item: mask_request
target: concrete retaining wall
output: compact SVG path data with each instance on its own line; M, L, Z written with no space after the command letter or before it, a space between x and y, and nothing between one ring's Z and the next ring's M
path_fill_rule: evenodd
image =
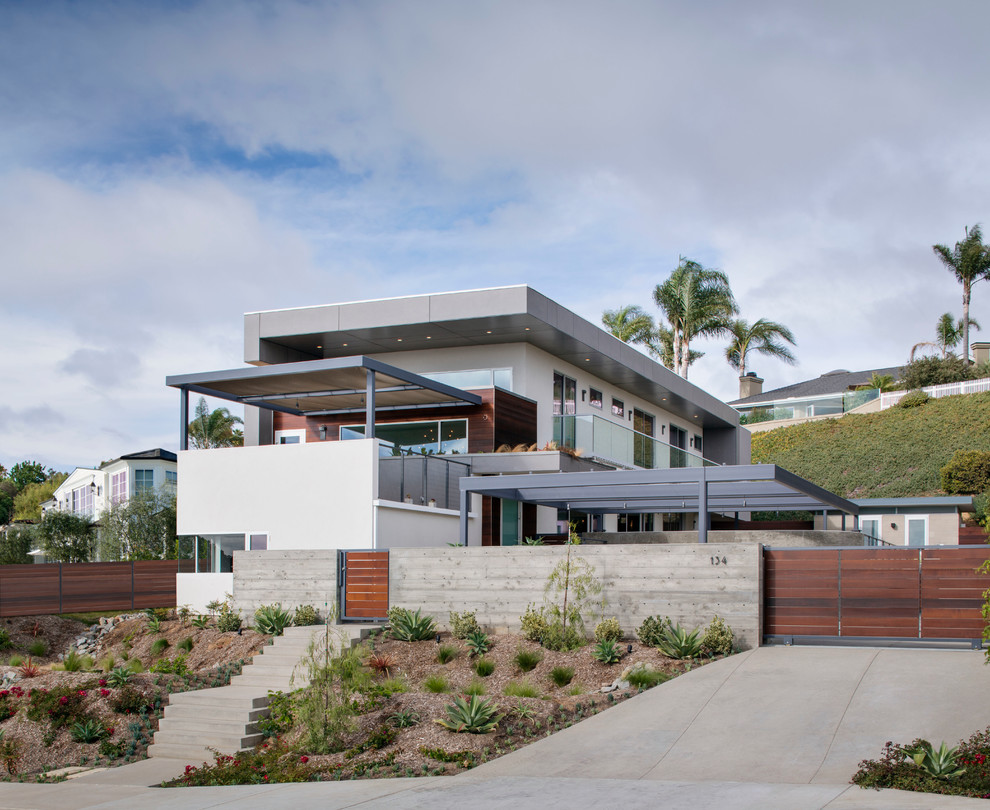
M776 548L854 546L863 546L863 535L858 532L831 530L717 530L708 532L708 544L761 544ZM582 534L582 539L590 543L602 543L611 545L630 544L697 544L697 531L669 531L665 532L599 532Z
M319 550L269 551L235 551L233 567L234 607L245 617L251 617L258 606L278 602L286 609L292 610L301 605L313 605L325 618L328 605L335 605L337 601L337 549Z
M629 637L648 615L669 615L673 620L691 628L708 623L716 613L728 621L742 647L758 646L761 621L760 567L759 546L755 544L697 544L581 546L571 550L592 564L604 586L607 616L615 615ZM450 611L476 610L479 622L493 630L518 630L519 619L529 603L542 604L545 581L556 564L565 557L567 547L522 547L504 548L393 549L390 553L390 605L421 609L446 625ZM591 631L598 615L585 617Z

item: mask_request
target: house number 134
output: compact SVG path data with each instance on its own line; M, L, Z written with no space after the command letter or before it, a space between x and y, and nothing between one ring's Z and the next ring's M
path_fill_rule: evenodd
M727 565L727 558L724 556L712 556L710 559L712 566Z

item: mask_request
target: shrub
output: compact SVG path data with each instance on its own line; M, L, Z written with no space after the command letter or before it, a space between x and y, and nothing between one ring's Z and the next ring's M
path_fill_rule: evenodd
M4 689L0 691L0 723L16 715L18 709L16 704L12 697L11 689Z
M942 490L950 494L971 494L980 493L990 488L990 452L975 450L964 451L960 450L955 453L950 462L940 469L940 485Z
M166 674L185 675L190 673L186 662L186 657L183 653L172 659L161 659L151 666L149 671L156 673Z
M669 617L660 618L655 616L648 616L636 631L638 639L644 644L651 647L659 647L660 643L664 637L665 632L672 627Z
M524 678L523 680L517 681L511 681L504 686L503 690L503 694L507 696L514 697L534 698L539 697L539 692L534 685Z
M183 639L176 645L178 649L182 650L187 653L191 652L193 648L194 644L193 638L191 636Z
M97 666L102 672L107 673L111 672L114 668L116 661L113 655L108 654L98 662Z
M297 627L304 626L312 626L321 624L321 620L318 611L312 605L301 605L296 608L292 624Z
M451 632L454 637L460 639L464 639L473 633L481 632L481 628L476 619L476 611L467 611L460 613L451 611L450 616L450 622Z
M522 672L528 672L532 670L542 661L543 657L541 652L524 648L519 648L513 660L518 668Z
M895 407L905 409L918 407L927 404L931 398L926 392L919 390L914 390L907 394L898 401Z
M107 675L107 682L109 686L117 688L124 686L130 681L133 675L132 671L125 667L116 667Z
M615 616L601 621L596 625L594 635L596 641L621 641L623 634L621 627Z
M481 696L486 694L486 686L480 681L475 679L463 690L465 695Z
M223 633L230 632L236 632L241 629L242 621L240 615L233 609L232 600L232 595L227 595L224 601L218 604L217 619L217 630Z
M389 677L383 680L377 685L377 689L384 695L388 695L409 692L409 685L405 679Z
M30 656L38 657L42 657L46 655L48 651L48 645L42 640L39 639L34 641L28 646L27 650Z
M566 626L562 621L555 619L550 619L542 639L542 646L552 651L566 651L576 649L584 645L586 641L583 632L583 626L575 622Z
M474 665L474 671L481 677L488 677L495 671L495 661L482 657L477 659Z
M134 687L127 685L116 690L111 697L109 703L114 712L125 714L141 714L147 712L155 702L154 698L147 697Z
M601 663L608 665L617 663L621 659L621 654L615 642L610 640L602 640L597 643L592 652L592 657Z
M158 638L151 644L150 651L151 655L156 657L162 655L163 653L170 645L167 639L163 638Z
M66 654L62 662L63 670L69 672L77 672L82 670L84 664L83 657L76 650L72 650L67 654Z
M454 703L446 707L447 719L436 719L437 723L457 733L464 732L478 734L486 734L494 731L503 715L496 714L498 708L487 700L476 695L472 695L469 699L455 698Z
M394 639L409 642L421 641L433 638L436 633L436 627L434 618L429 616L422 616L419 609L413 612L400 608L394 608L389 610L390 633Z
M261 605L255 612L254 617L256 629L263 634L271 636L281 636L284 629L292 624L292 617L290 613L282 608L280 602L268 605Z
M206 629L209 625L210 620L210 616L206 615L198 615L190 620L192 625L198 629Z
M12 644L9 634L6 629L0 628L0 651L5 651L11 649L13 645Z
M668 676L656 669L650 664L646 662L638 662L625 670L620 676L620 680L628 681L631 687L645 689L650 688L668 679Z
M524 614L520 617L521 627L521 631L526 639L537 643L541 643L546 632L547 625L547 621L542 611L529 604Z
M365 663L376 675L383 675L388 678L396 665L394 656L386 653L372 651Z
M701 642L702 652L711 655L731 655L733 646L733 632L723 619L716 615L703 634Z
M658 646L662 653L670 658L683 659L696 657L701 652L702 644L698 629L689 632L678 624L675 628L668 628Z
M150 615L147 620L147 630L152 633L156 634L161 632L161 619L154 615Z
M483 632L479 630L468 635L465 642L472 656L485 654L491 649L491 639Z
M134 658L127 661L125 668L133 674L138 674L144 671L144 667L142 663L138 658Z
M27 715L28 719L38 722L48 721L54 730L83 722L90 718L83 708L87 692L73 687L56 687L46 691L39 689L31 690L28 702Z
M443 644L438 647L436 659L441 664L446 664L456 659L460 652L460 651L456 646L448 644Z
M969 366L963 359L953 356L943 358L937 357L922 357L904 366L901 371L900 382L905 389L919 389L924 387L964 381L972 378L973 367Z
M574 668L565 666L556 666L551 670L550 677L554 684L558 687L563 687L569 685L574 676Z
M0 761L3 762L8 774L12 776L17 773L17 767L22 755L21 750L21 743L13 739L6 739L4 735L4 731L0 730Z
M416 712L409 710L399 710L387 718L395 728L408 728L417 725L420 721L420 717Z
M445 675L438 673L434 673L426 678L423 685L426 691L433 693L444 693L449 691L449 685Z
M242 751L235 756L215 753L213 765L188 766L182 776L165 783L165 787L196 786L217 786L305 782L313 779L315 772L305 756L301 757L289 752L283 743L277 742L253 751Z
M12 655L9 660L9 666L16 667L20 667L24 660L22 656L18 655Z

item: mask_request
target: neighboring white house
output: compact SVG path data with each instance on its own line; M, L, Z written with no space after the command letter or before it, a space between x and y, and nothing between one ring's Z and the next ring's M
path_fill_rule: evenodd
M125 455L92 468L78 466L55 491L50 499L41 504L42 515L54 510L66 511L98 521L101 514L112 504L123 502L135 494L160 488L177 486L177 454L160 448ZM39 562L44 562L44 554L39 548L30 553Z

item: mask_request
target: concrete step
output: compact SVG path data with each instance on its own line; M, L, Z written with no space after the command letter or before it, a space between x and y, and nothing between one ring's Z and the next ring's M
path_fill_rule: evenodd
M246 711L258 708L264 708L268 706L268 698L267 693L259 694L256 687L225 686L212 689L190 691L171 695L169 699L170 705L228 705L241 707Z
M231 683L239 687L250 687L258 689L266 694L270 691L278 691L285 692L298 688L299 681L291 682L289 677L261 674L253 674L249 675L239 676L238 680Z
M256 721L245 722L237 716L223 717L204 717L198 718L165 718L161 721L159 730L169 732L175 729L181 729L183 733L193 731L205 735L212 733L235 736L240 735L260 733Z
M231 753L253 747L263 741L264 737L261 733L247 734L230 734L191 732L164 731L160 730L155 732L153 740L155 744L170 745L188 745L215 749L225 753Z
M168 704L164 710L164 718L171 720L183 720L196 721L207 715L207 707L193 704ZM244 719L245 722L254 722L268 716L271 712L267 707L258 709L238 709L236 716ZM234 716L232 712L230 715L226 714L223 716Z
M204 763L213 764L214 760L214 754L205 747L194 745L183 745L152 743L147 750L148 756L180 760L199 767Z

